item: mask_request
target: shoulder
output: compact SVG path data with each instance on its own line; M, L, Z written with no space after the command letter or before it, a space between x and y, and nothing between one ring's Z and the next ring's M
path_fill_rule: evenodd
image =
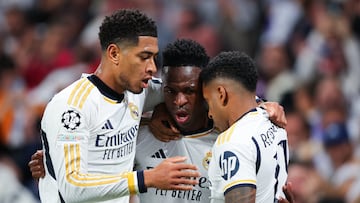
M148 126L146 125L141 125L139 129L137 140L137 146L144 144L147 145L150 143L155 142L153 141L158 141L151 132Z
M80 114L86 113L90 108L93 112L96 108L91 107L87 107L90 103L93 104L93 102L87 102L91 99L90 94L93 90L95 86L86 78L81 78L62 90L53 97L49 102L46 107L44 114L45 118L47 116L54 117L58 114L62 114L68 111L74 111Z

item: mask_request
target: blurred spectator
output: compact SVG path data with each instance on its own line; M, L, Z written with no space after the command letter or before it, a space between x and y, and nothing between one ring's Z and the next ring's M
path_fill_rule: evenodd
M25 187L24 187L20 181L20 177L23 175L16 164L9 155L10 151L6 150L4 145L0 145L0 150L1 148L0 155L0 203L39 203L40 201Z
M198 9L195 7L189 6L185 6L180 12L179 21L176 27L176 38L187 38L192 39L196 41L202 45L206 50L209 56L214 56L220 52L221 46L219 42L218 37L217 31L214 26L209 24L205 23L200 15Z
M356 76L360 74L359 63L360 65L360 52L358 40L351 31L350 22L343 8L343 3L340 1L325 1L320 0L316 1L309 1L308 12L308 20L313 28L309 33L297 51L295 66L295 69L300 79L306 81L314 79L318 76L336 76L341 82L341 86L346 96L351 97L355 94L359 94L360 87L360 83Z
M288 181L293 183L292 187L296 202L299 203L318 203L320 199L321 199L332 190L331 185L324 180L322 178L309 162L299 162L295 161L295 162L290 163L288 170Z
M59 68L63 68L68 66L74 63L74 56L72 52L66 46L69 39L65 38L67 30L67 24L58 21L51 24L45 32L43 37L39 44L38 49L34 53L28 63L22 70L26 85L30 89L35 87L52 71Z
M359 170L360 172L360 159L354 156L354 147L352 143L346 127L344 123L330 123L324 133L324 146L326 151L330 157L333 171L330 181L334 186L339 196L351 202L355 200L354 190L357 190L357 196L360 196L358 185L354 184L360 179ZM350 191L353 193L350 196Z
M262 0L265 8L264 9L266 12L266 16L264 30L262 34L261 39L262 43L280 44L281 45L286 43L289 39L293 29L295 25L300 18L302 14L301 5L300 7L299 1L295 0Z
M264 82L265 89L264 90L265 98L270 101L280 102L281 99L284 94L289 91L294 90L297 82L295 75L291 71L289 64L289 59L283 46L269 43L262 45L260 52L260 65L259 63L260 71L260 82ZM258 90L259 93L262 90Z
M0 106L0 142L11 150L11 156L5 156L17 167L7 167L3 170L1 160L0 173L10 178L15 174L18 182L36 194L36 184L31 178L26 164L39 145L38 123L45 104L57 91L85 73L93 72L98 65L101 54L98 41L98 28L104 16L120 8L139 8L157 21L159 32L159 49L176 38L190 38L201 43L212 57L220 51L240 50L258 58L261 80L258 84L258 94L269 100L281 102L284 106L288 121L287 129L288 133L292 164L289 168L289 178L295 178L298 184L293 184L296 188L297 202L360 202L360 178L355 175L357 169L356 162L360 156L360 59L360 0L354 0L176 0L172 1L160 0L14 0L0 2ZM331 148L326 146L326 128L335 124L346 125L348 143L353 145L334 154ZM352 147L351 157L336 169L333 165L333 160L348 156ZM0 192L0 202L9 197ZM335 191L324 180L332 180ZM340 195L339 200L333 195Z
M287 121L286 130L288 134L289 149L290 155L290 160L299 160L305 162L311 162L315 153L319 152L319 148L310 138L310 127L307 121L303 116L303 115L296 111L286 112Z
M25 133L26 131L26 122L32 123L28 120L29 116L27 113L26 104L24 98L24 91L21 80L18 76L16 68L14 63L12 59L8 56L4 54L0 54L0 103L1 107L0 114L0 139L1 143L13 147L18 147L28 141Z
M38 41L38 36L36 30L35 25L31 23L27 15L26 11L21 9L18 7L9 7L5 12L5 28L2 34L3 35L4 44L2 48L3 52L4 52L14 58L16 58L15 62L17 67L22 67L28 63L29 59L35 50L36 45Z
M254 57L258 46L261 27L260 28L261 18L261 8L260 1L248 0L217 0L216 5L218 9L218 17L215 22L219 31L219 34L224 51L225 50L240 50L245 52L250 56Z

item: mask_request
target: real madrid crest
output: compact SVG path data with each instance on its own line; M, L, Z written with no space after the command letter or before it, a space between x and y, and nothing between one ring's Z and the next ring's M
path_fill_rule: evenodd
M212 157L212 152L210 151L208 152L207 152L202 162L203 167L207 170L208 170L210 161Z
M130 112L131 115L134 120L139 120L140 118L140 116L138 108L135 104L131 103L128 104L128 105Z
M73 130L77 129L80 125L80 114L77 112L73 110L68 110L62 114L61 122L66 129L69 130Z

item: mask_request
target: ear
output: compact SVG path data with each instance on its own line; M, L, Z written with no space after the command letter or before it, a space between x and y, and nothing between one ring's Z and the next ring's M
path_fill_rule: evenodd
M228 102L228 94L225 87L223 86L218 86L217 90L218 94L218 98L222 106L226 106Z
M110 44L107 49L107 55L110 61L111 61L115 64L118 65L120 57L120 48L115 44Z

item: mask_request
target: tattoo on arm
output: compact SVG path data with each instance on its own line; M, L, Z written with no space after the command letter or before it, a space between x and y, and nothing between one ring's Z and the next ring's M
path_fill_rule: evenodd
M251 187L239 187L233 189L227 193L226 192L225 199L225 203L255 203L256 193L256 189Z

